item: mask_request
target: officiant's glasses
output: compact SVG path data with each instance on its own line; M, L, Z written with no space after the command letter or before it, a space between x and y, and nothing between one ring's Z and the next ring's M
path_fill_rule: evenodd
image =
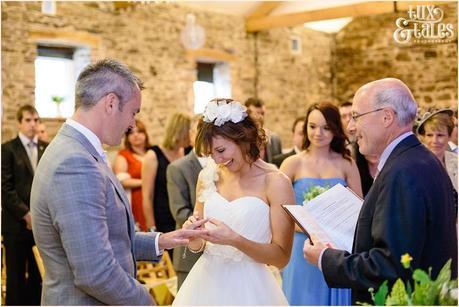
M359 114L352 114L351 117L353 121L354 119L354 122L356 122L358 118L359 118L365 115L375 112L383 110L385 108L379 108L374 110L373 110Z

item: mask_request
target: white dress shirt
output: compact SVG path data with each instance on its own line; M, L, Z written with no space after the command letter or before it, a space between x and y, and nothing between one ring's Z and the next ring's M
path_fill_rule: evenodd
M27 153L31 164L34 171L36 167L38 162L38 137L36 134L33 139L30 139L22 133L20 131L18 135L21 142L26 150Z

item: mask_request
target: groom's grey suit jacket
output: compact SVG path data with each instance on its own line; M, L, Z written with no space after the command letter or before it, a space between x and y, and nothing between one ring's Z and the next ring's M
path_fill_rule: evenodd
M193 214L196 198L196 186L199 174L202 168L194 151L190 151L186 156L175 161L170 164L167 169L167 187L169 199L169 204L171 212L176 222L177 229L180 229L189 216ZM173 259L174 268L178 272L182 272L186 273L190 271L192 267L202 253L196 254L188 252L185 258L183 258L183 254L185 247L178 247L174 249Z
M45 268L45 278L43 282L42 305L98 305L102 304L115 305L153 305L153 300L142 284L136 280L136 260L158 260L155 248L156 233L135 233L133 219L130 206L123 189L111 170L85 136L65 123L43 155L36 171L32 187L31 208L33 231Z

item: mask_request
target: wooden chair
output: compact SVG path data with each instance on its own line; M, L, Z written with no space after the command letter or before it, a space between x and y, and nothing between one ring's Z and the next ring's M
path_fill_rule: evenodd
M169 254L165 250L162 259L157 263L145 262L141 261L137 262L137 278L149 291L158 305L170 305L175 297L177 290L177 280L176 273L174 269Z
M45 274L45 270L42 259L39 252L38 248L35 244L32 248L33 253L36 261L39 272L42 279L43 280L44 280Z

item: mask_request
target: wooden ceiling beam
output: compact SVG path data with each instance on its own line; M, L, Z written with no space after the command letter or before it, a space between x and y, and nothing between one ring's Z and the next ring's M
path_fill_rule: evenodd
M353 17L394 12L395 7L399 11L407 10L409 5L414 6L420 4L425 5L434 4L436 5L448 3L450 1L445 1L425 2L419 1L407 2L409 1L397 2L396 6L393 1L379 1L375 2L368 2L360 3L344 6L294 13L256 18L246 18L246 28L247 32L256 32L273 28L295 26L308 22L348 17Z
M261 18L269 15L270 13L281 5L282 5L283 1L268 1L266 2L262 2L253 10L246 16L246 19L252 19Z
M397 1L395 2L396 6L395 6L398 12L405 11L407 11L408 10L410 6L414 7L418 5L438 5L458 2L456 1L431 1L427 2L423 1Z

